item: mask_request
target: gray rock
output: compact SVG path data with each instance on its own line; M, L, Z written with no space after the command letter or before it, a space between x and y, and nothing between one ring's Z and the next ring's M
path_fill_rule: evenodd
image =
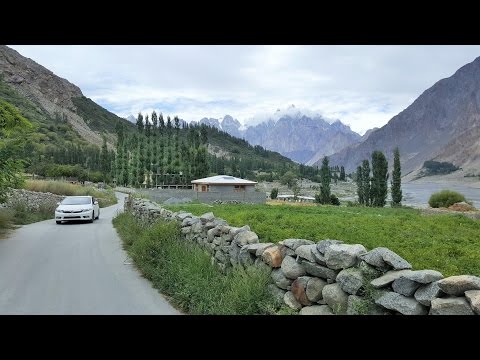
M317 249L321 254L325 254L327 248L332 245L335 244L341 244L344 242L339 240L326 239L319 241L316 245Z
M287 291L284 296L283 300L286 305L295 310L299 310L303 307L302 306L295 298L292 292L291 291Z
M287 290L288 287L292 284L293 280L286 278L281 269L274 269L271 274L271 276L276 286L282 289Z
M457 296L464 295L465 291L472 290L480 290L480 278L475 276L467 275L462 275L458 276L452 276L438 281L438 285L442 291L448 294Z
M338 283L335 283L324 286L322 293L323 298L328 305L333 309L334 313L339 314L346 314L347 307L348 301L348 294L343 291Z
M438 282L435 282L421 286L415 293L414 296L417 301L423 305L427 306L431 306L431 301L436 298L441 296L443 293L438 285Z
M251 231L244 231L237 233L234 238L234 241L241 246L249 244L258 243L258 238L257 234Z
M416 270L418 271L413 271L408 274L404 275L404 277L415 282L423 284L427 284L443 279L444 277L440 272L433 270Z
M209 212L200 216L200 220L204 223L210 222L214 220L215 218L213 212Z
M250 227L247 225L244 226L239 228L237 227L231 227L230 234L234 237L239 233L245 231L250 231Z
M223 219L219 218L217 218L213 220L213 222L215 225L216 226L223 226L221 227L228 225L227 221Z
M216 251L215 254L215 259L216 259L221 263L226 263L228 260L225 254L221 251Z
M306 295L308 300L312 302L317 302L321 300L323 300L322 292L323 288L327 285L326 281L322 279L314 277L312 277L308 282L306 288Z
M312 253L313 249L317 252L315 243L310 245L302 245L297 247L295 251L295 254L300 257L314 263L317 261Z
M181 233L185 235L190 233L192 229L191 228L190 226L186 226L188 227L184 227L181 229Z
M404 315L427 315L427 308L422 305L417 301L415 299L406 297L400 294L393 292L387 292L375 300L375 303L384 307L387 309L392 310L399 312Z
M255 256L248 252L248 246L246 245L241 248L239 253L238 260L240 264L246 267L247 266L253 265L255 261Z
M283 273L287 278L291 279L295 279L306 274L305 270L302 265L296 262L294 258L290 256L286 256L283 260L281 265L281 269Z
M295 251L287 247L280 242L276 245L278 246L281 253L281 257L283 258L287 256L295 256Z
M329 306L325 305L314 305L312 306L308 306L304 307L300 310L299 315L334 315L332 311Z
M359 264L358 267L362 272L364 276L369 278L372 279L380 277L382 274L382 272L373 266L369 264L362 260Z
M314 261L312 262L315 262L320 265L325 266L326 266L325 256L318 251L316 245L315 248L312 248L311 251Z
M271 243L255 243L257 244L252 244L248 245L247 249L248 251L256 256L261 256L261 255L266 248L267 248L274 245ZM257 255L257 252L261 253L260 254L260 255Z
M336 282L339 283L343 291L349 294L356 295L364 284L364 278L363 274L361 270L357 268L349 268L343 270L339 272L336 278Z
M311 277L305 276L301 276L294 280L291 286L291 291L294 295L298 302L304 306L307 306L312 305L311 301L307 298L306 291L307 284Z
M177 219L182 221L186 218L188 217L192 217L193 215L191 213L181 212L176 215L176 217Z
M218 246L222 245L221 244L221 240L223 240L219 237L215 237L212 242L214 244Z
M299 246L304 245L309 245L314 244L314 242L310 240L302 239L287 239L282 241L281 240L280 244L284 245L289 248L295 251Z
M276 245L272 243L260 243L260 245L256 252L255 255L255 256L260 257L262 256L266 249L271 247Z
M410 269L411 265L405 260L397 254L387 248L382 247L378 247L359 257L369 264L383 271L385 271L393 267L394 270Z
M185 223L190 226L197 223L201 222L199 218L194 216L194 217L184 219L182 223L183 225L183 222L187 222Z
M311 275L325 279L331 280L335 280L339 271L337 270L333 270L323 266L313 263L306 261L302 261L302 265L306 272L307 273Z
M257 268L262 269L265 271L270 272L272 271L272 268L270 266L263 262L261 258L256 258L254 262L254 264Z
M240 252L240 248L234 243L233 242L230 246L228 254L229 255L231 264L235 266L236 265L238 264L238 259Z
M203 230L203 225L199 222L197 223L195 223L192 227L192 231L197 234L201 233Z
M393 281L392 286L393 290L397 293L401 294L408 297L413 296L416 291L420 286L421 284L418 283L407 278L403 276L401 276L401 277Z
M480 290L469 290L465 292L465 296L468 302L473 310L476 314L480 315Z
M279 306L283 303L283 301L286 291L279 288L273 284L269 284L267 287L269 292L271 293L274 299L276 305Z
M208 222L204 225L204 229L208 230L216 227L216 226L214 222Z
M386 286L402 276L407 274L412 271L410 270L392 270L377 278L371 281L371 285L376 288L381 288Z
M216 227L213 228L208 230L207 233L207 238L209 242L211 242L213 241L215 237L220 235L220 229Z
M431 302L431 306L429 315L474 315L474 313L469 305L467 301L464 297L450 297L433 299Z
M366 253L367 251L363 245L355 244L357 245L339 244L332 244L326 249L325 256L325 260L328 267L332 269L343 269L357 265L360 261L359 255Z

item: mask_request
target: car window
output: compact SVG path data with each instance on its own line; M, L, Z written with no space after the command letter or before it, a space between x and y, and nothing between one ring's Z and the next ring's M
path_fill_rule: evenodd
M91 204L91 200L90 197L67 197L60 203L63 205L84 205Z

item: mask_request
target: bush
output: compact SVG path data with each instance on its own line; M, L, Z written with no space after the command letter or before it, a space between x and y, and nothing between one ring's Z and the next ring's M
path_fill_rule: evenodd
M333 194L331 194L330 197L330 201L331 205L339 206L340 204L340 202L337 196Z
M273 188L271 191L270 198L272 199L276 199L278 195L278 188Z
M1 235L5 234L8 230L14 228L13 223L13 214L11 210L9 209L0 209L0 235Z
M431 207L434 208L444 207L448 207L458 202L466 202L464 195L454 191L446 190L445 190L432 194L428 202Z

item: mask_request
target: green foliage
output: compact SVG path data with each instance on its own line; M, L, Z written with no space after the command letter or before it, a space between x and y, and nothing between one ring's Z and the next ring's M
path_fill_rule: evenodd
M340 170L340 174L339 179L341 181L346 181L346 176L344 166L341 166Z
M12 210L10 209L0 208L0 239L11 229L15 228L13 224L14 222L14 215Z
M339 239L351 244L359 243L370 249L377 247L387 247L406 259L417 269L435 269L447 276L465 274L480 276L480 249L478 245L478 235L480 231L480 222L463 216L441 215L422 216L419 210L403 208L338 207L330 206L297 207L285 205L270 206L266 205L217 205L213 207L205 205L185 205L165 206L174 211L182 209L197 215L212 211L215 215L224 219L233 226L241 226L248 224L258 235L261 242L276 242L289 238L302 238L318 241L324 239Z
M437 208L442 207L446 208L458 202L466 202L465 196L455 191L447 190L442 190L442 191L434 193L430 196L428 203L433 208Z
M113 222L125 244L127 251L143 274L148 279L164 294L170 297L172 303L188 314L233 314L237 315L260 314L272 314L274 300L268 290L267 286L271 281L269 272L255 267L244 268L235 268L224 276L216 266L212 264L209 255L193 243L189 243L180 240L180 229L176 223L159 221L150 226L135 220L131 214L124 213L117 216Z
M401 172L400 157L400 153L398 147L394 148L394 160L391 185L392 202L392 206L401 206L402 197L401 182Z
M271 190L270 197L272 199L276 199L278 195L278 188L274 188Z
M28 133L32 126L28 120L24 118L14 106L0 98L0 202L4 201L9 187L16 187L22 184L23 180L21 173L23 169L24 162L19 156L19 152L22 152Z
M290 189L297 185L297 178L295 174L291 171L287 171L281 178L280 181L282 185L287 185Z
M384 154L380 151L374 151L372 154L372 168L371 191L371 206L380 207L385 206L387 196L388 186L388 163L386 158Z
M41 204L38 209L32 209L28 207L26 202L17 200L11 203L11 208L13 212L13 223L17 225L24 225L40 221L52 219L56 206L57 205L53 203L47 204Z
M320 170L321 182L320 195L322 204L329 204L330 202L330 190L331 174L329 166L329 162L328 157L325 156L322 162L322 166Z
M335 194L331 194L330 197L330 204L332 205L339 206L340 204L340 202L338 198Z
M431 161L425 161L423 165L424 172L425 176L435 175L439 175L448 174L452 172L456 171L460 168L448 162L441 162L435 161L429 160Z
M363 201L364 202L360 203L370 207L372 200L371 186L370 181L371 181L370 176L370 165L368 160L363 160L362 165L362 174L361 176L362 184L361 188L362 192Z
M358 203L361 205L365 204L364 193L363 184L364 186L363 178L363 174L362 167L358 165L355 179L357 186Z
M100 207L106 207L117 203L117 200L113 190L103 190L101 191L92 187L83 186L59 181L29 180L25 182L24 188L27 190L39 192L48 192L59 195L72 196L90 195L97 199L98 199Z

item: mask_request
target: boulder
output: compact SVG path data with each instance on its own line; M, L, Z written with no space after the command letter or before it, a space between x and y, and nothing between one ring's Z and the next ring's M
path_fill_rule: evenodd
M201 222L205 224L205 223L214 221L215 217L213 213L214 212L209 212L200 216L200 218Z
M371 285L376 288L381 288L387 286L395 280L406 274L407 274L412 271L410 270L392 270L377 278L371 281Z
M198 222L192 225L192 231L197 234L201 233L203 230L203 226L201 222Z
M339 314L346 314L347 307L348 301L348 294L343 291L338 283L333 284L325 285L322 291L323 300L333 309L334 313Z
M317 251L321 253L321 254L325 254L327 248L332 245L335 244L341 244L344 242L339 240L338 240L327 239L319 241L316 245Z
M256 233L251 231L244 231L237 233L234 238L234 242L241 246L249 244L258 243L258 237Z
M440 297L443 293L438 285L438 282L434 282L429 284L423 285L415 292L414 296L417 301L423 305L427 306L431 306L431 301L436 298Z
M256 258L254 262L254 264L257 268L262 269L268 272L271 272L272 270L272 268L261 260L261 258Z
M207 238L209 242L211 242L213 241L215 237L220 235L220 229L216 227L212 228L207 231Z
M302 239L287 239L282 241L281 240L280 244L284 245L289 248L295 251L299 246L304 245L309 245L314 244L314 242L310 240Z
M465 296L467 300L474 312L478 315L480 315L480 290L469 290L465 292Z
M306 295L308 300L312 302L317 302L323 299L322 292L323 288L327 285L326 281L322 279L314 277L311 277L308 282L306 288Z
M427 284L443 279L444 277L440 272L433 270L416 270L418 271L413 271L403 276L406 278L421 284Z
M273 284L269 284L267 287L269 292L271 293L274 299L276 305L279 306L283 303L283 301L286 291L279 288Z
M300 310L302 307L302 305L297 301L295 297L291 291L287 291L284 296L283 300L286 305L295 310Z
M349 268L343 270L339 272L336 278L336 282L339 284L343 291L349 294L353 295L357 294L364 284L364 278L363 274L361 270L357 268Z
M333 315L333 313L329 306L325 305L314 305L312 306L308 306L304 307L300 310L299 315Z
M257 255L257 252L260 252L260 255L262 254L265 249L273 245L272 243L255 243L257 244L252 244L248 245L247 249L248 251L249 252L256 256L259 256L259 255Z
M291 285L291 291L299 303L305 306L311 305L312 303L308 299L306 294L306 290L307 284L311 277L305 276L301 276L294 280L292 284Z
M281 266L282 271L285 276L290 279L295 279L306 274L306 273L302 265L296 262L294 258L290 256L286 256L283 260Z
M250 227L247 225L244 226L239 228L237 227L231 227L230 232L230 234L234 237L239 233L245 231L250 231Z
M188 217L192 217L193 215L191 213L181 212L176 215L176 219L181 220L179 221L183 221L183 220Z
M315 243L310 245L302 245L297 247L295 251L295 254L300 257L314 263L317 261L312 253L313 249L317 252Z
M332 269L343 269L357 265L360 261L359 255L366 253L367 251L363 245L355 244L357 245L339 244L332 244L326 249L325 256L325 260L328 267Z
M429 315L474 315L474 313L469 305L467 301L464 297L455 297L451 296L451 297L433 299L431 302L431 306Z
M286 256L295 256L295 251L287 247L279 242L277 245L279 248L281 252L282 258L283 258Z
M222 251L219 250L215 252L215 258L218 262L222 263L226 263L228 260L226 256Z
M393 268L394 270L411 269L411 265L404 259L397 254L387 248L382 247L378 247L361 256L361 259L373 266L383 271Z
M458 296L463 295L465 291L472 290L480 290L480 278L475 276L469 275L461 275L457 276L452 276L438 281L438 284L441 290L447 294Z
M427 308L419 303L419 302L412 298L406 297L400 294L393 292L387 292L374 301L375 303L382 306L387 309L396 311L404 315L427 315Z
M312 248L311 251L314 261L312 262L315 262L320 265L325 266L326 266L325 256L318 251L316 245L315 248Z
M286 278L281 269L274 269L271 274L272 279L275 285L280 288L286 290L292 284L293 280Z
M314 276L329 280L335 280L339 271L337 270L333 270L315 263L312 263L308 261L302 261L301 263L306 272L307 273Z
M277 268L281 266L282 264L282 260L283 260L281 252L278 246L272 246L268 247L263 251L262 258L265 263L269 265L273 268Z
M230 246L228 254L229 255L231 264L235 266L236 265L238 265L238 259L240 252L240 248L234 243L233 242Z
M255 256L248 252L248 247L249 246L245 245L240 250L238 258L239 263L245 267L248 266L253 265L255 261Z
M392 286L392 287L395 292L408 297L413 296L416 291L420 286L421 284L418 283L407 278L403 276L401 276L401 277L393 281Z

